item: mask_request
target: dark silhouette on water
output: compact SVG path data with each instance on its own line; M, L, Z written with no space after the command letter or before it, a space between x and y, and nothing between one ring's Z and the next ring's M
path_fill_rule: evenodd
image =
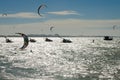
M92 42L93 43L96 41L93 39Z
M22 47L20 49L22 50L26 48L28 46L29 42L28 36L22 33L15 33L21 35L24 39L24 43Z
M72 41L67 39L63 39L63 41L61 42L66 43L72 43Z
M28 41L32 42L36 42L36 40L34 39L29 38L31 39Z
M55 34L55 36L56 36L63 39L62 42L65 43L72 43L72 41L68 39L66 39L60 36L59 34Z
M30 50L31 53L34 53L32 52L34 51Z
M54 41L46 37L45 40L47 42L52 42ZM52 32L52 29L55 27L51 26L53 27L50 27L50 31Z
M54 41L48 38L45 38L45 41L48 42L52 42Z
M13 41L9 39L5 36L6 42L7 43L12 43Z
M109 40L113 40L113 37L109 36L104 36L104 40L108 40L109 42Z

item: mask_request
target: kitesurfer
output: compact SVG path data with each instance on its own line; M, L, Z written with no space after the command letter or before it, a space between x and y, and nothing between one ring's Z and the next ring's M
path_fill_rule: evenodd
M22 33L17 33L15 34L20 34L24 39L24 43L22 47L20 49L22 50L26 48L28 46L29 42L28 36Z

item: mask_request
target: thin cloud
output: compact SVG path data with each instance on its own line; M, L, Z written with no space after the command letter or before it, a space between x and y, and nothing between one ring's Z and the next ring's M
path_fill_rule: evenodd
M3 14L0 14L1 16L0 17L3 18L33 18L31 19L36 18L42 18L44 17L40 17L37 13L27 12L19 12L21 13L9 14L5 15L7 16L3 16Z
M89 20L73 19L58 19L60 20L54 19L56 20L48 20L44 22L29 23L19 24L10 24L0 25L1 29L0 30L0 34L10 34L18 32L21 32L29 34L51 34L49 30L49 28L53 25L55 26L54 33L56 33L64 35L95 35L97 36L102 35L100 36L107 35L111 35L115 36L113 35L119 36L120 32L120 29L113 30L113 25L120 25L120 20Z
M66 10L64 11L58 11L52 12L48 12L48 14L61 15L80 15L78 12L70 10Z
M67 27L72 26L70 27L75 26L73 27L77 26L79 27L83 26L90 27L97 26L95 27L101 26L105 27L106 26L110 26L114 24L119 25L120 25L120 20L89 20L75 19L52 19L54 20L49 20L45 22L47 23L59 25L62 27L63 26L64 27L65 26L69 26Z

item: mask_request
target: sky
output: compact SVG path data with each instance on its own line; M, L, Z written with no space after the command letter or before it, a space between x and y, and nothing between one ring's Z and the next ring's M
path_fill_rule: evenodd
M76 35L74 36L80 35L99 36L103 36L107 35L112 36L119 36L120 32L120 0L0 0L0 35L12 35L18 32L21 32L27 34L50 34L55 35L53 34L68 35ZM43 16L39 16L37 12L38 7L42 4L44 4L48 7L44 7L40 9L40 14ZM50 27L52 26L54 27L52 31L50 31ZM117 26L114 28L113 30L113 26Z

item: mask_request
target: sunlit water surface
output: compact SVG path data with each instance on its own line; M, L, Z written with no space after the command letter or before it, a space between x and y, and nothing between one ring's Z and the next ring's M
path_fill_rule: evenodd
M19 49L23 44L23 40L20 36L19 38L14 37L10 37L10 39L14 41L13 43L5 43L5 39L1 37L0 40L0 80L120 80L120 38L114 38L114 40L110 41L104 41L103 38L99 38L91 37L93 38L83 37L77 37L71 38L73 37L66 38L73 41L73 43L61 43L62 39L58 38L49 38L53 40L53 42L46 42L45 43L44 38L38 37L32 37L38 41L35 43L29 43L29 46L24 50L19 50ZM95 40L93 44L93 39Z

